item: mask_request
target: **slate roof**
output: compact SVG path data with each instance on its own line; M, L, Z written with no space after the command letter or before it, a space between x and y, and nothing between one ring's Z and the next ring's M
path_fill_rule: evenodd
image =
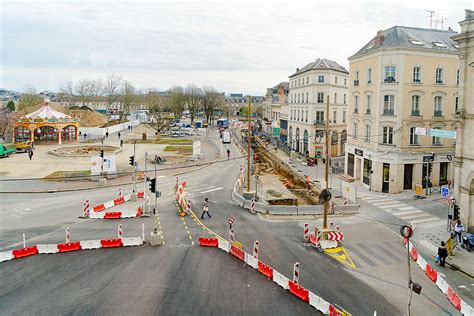
M296 71L294 74L290 75L290 77L292 77L298 74L311 70L318 70L316 69L325 70L333 70L348 74L349 72L342 66L335 61L330 60L325 58L319 58L315 60L316 61L310 63Z
M423 50L427 50L455 52L457 51L456 43L451 37L458 34L456 31L432 29L398 26L393 26L393 27L383 31L384 37L384 41L380 47L376 47L374 44L376 36L375 36L357 52L349 58L371 53L380 49L389 48L406 48ZM437 45L434 43L441 43Z
M285 81L283 82L282 82L273 87L273 89L277 89L282 86L283 87L286 89L290 88L289 87L289 82Z

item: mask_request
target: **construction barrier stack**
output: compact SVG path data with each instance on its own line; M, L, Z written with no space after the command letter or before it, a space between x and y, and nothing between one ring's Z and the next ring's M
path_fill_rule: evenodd
M216 247L226 252L243 261L263 275L267 278L275 282L275 283L295 296L306 302L324 314L335 315L342 315L342 311L307 289L298 284L299 270L299 264L295 263L294 277L293 281L289 279L271 267L236 246L221 238L199 238L200 245L204 247Z
M140 205L135 212L133 211L101 212L105 210L124 203L130 200L131 194L123 196L119 196L119 198L97 205L92 208L92 212L88 210L90 207L89 200L85 200L83 214L84 212L84 218L97 219L120 219L140 217L143 213L143 209ZM137 195L138 198L144 198L144 192L138 192ZM118 192L121 193L121 190Z
M426 275L431 281L435 283L438 288L445 294L452 305L464 315L473 316L474 314L474 309L468 304L459 297L449 285L443 277L435 271L431 265L421 256L412 243L405 238L404 241L405 247L408 247L411 257L416 264L424 271Z

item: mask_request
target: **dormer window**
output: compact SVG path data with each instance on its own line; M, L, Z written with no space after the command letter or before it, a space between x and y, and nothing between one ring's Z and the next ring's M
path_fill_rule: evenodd
M411 41L409 42L415 45L423 46L424 45L421 41L414 39L412 39L408 40Z
M433 42L433 45L439 48L446 48L446 45L444 43L440 42Z

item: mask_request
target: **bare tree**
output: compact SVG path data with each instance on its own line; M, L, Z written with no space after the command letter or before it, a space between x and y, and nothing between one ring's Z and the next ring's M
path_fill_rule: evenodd
M82 103L82 106L85 106L86 101L87 102L89 90L89 83L87 80L83 79L81 79L74 87L74 91L77 96L79 102Z
M171 110L168 105L169 103L168 97L164 97L159 95L154 91L149 91L147 97L148 107L151 118L151 122L150 126L155 129L158 133L162 131L169 123L173 116Z
M185 93L187 109L188 109L191 121L191 125L192 123L193 125L194 119L201 109L201 98L203 94L202 90L194 84L189 84L185 89Z
M110 109L115 102L117 102L120 95L120 88L122 81L122 77L114 74L110 74L106 79L104 87L104 93L106 97L107 103L107 107L106 109L108 113Z
M174 116L175 121L176 120L181 118L185 108L186 102L186 98L184 94L184 89L180 86L173 86L168 92L168 99L167 97L168 104Z
M24 91L20 98L19 103L18 109L21 109L39 104L43 101L43 97L39 96L33 86L29 85L25 85Z
M216 89L212 87L204 86L202 90L203 90L203 94L201 98L201 105L203 110L206 117L206 121L211 124L215 117L216 111L220 110L223 103L224 98L222 94L217 91Z
M128 81L124 81L122 85L121 94L119 98L120 103L119 116L119 121L122 121L130 112L132 110L135 108L137 99L136 94L136 90L134 86L129 82Z
M104 82L100 79L96 79L98 80L92 81L91 88L91 100L93 103L94 110L95 109L97 109L100 98L103 95L104 91Z
M0 110L0 137L1 137L5 140L9 138L13 133L14 126L17 115L17 114L13 112L8 112L10 111L6 108Z
M65 84L61 85L59 88L59 92L58 96L62 102L66 102L70 108L74 103L75 98L74 94L73 83L70 81Z

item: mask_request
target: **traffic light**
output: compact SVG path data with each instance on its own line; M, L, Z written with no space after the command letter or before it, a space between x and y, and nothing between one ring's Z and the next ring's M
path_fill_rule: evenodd
M156 178L152 178L151 180L150 178L149 184L149 188L152 193L155 193L156 191Z
M101 158L104 158L104 150L101 150L99 154Z
M459 219L460 211L460 209L458 205L454 204L453 207L453 219L455 220Z
M130 156L129 159L129 164L132 166L136 165L135 164L135 160L134 156Z
M429 176L432 172L432 163L428 163L428 174Z

